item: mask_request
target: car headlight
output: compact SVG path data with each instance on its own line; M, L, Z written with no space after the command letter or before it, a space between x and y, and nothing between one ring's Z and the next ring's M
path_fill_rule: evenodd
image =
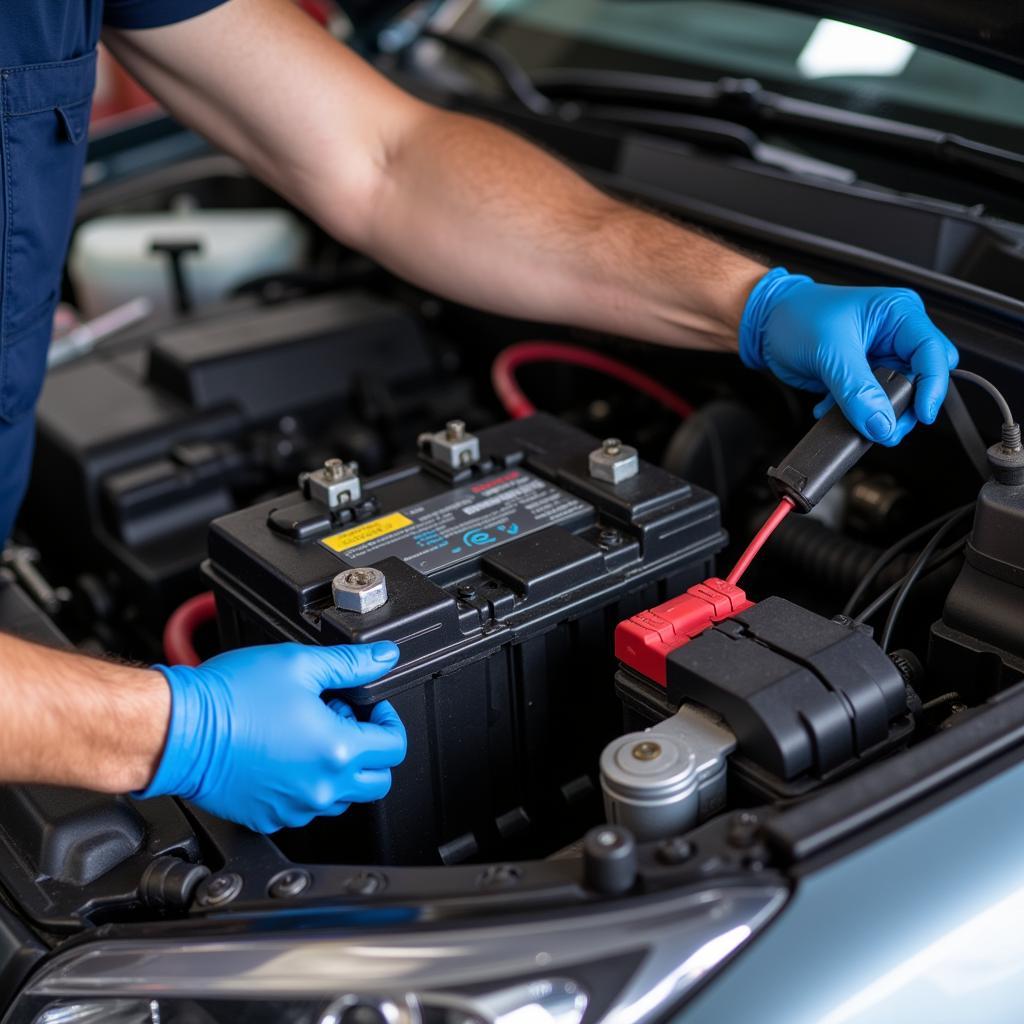
M749 885L633 900L475 927L419 922L402 930L369 930L364 924L357 936L313 931L236 934L223 939L167 940L99 940L56 955L30 981L5 1019L5 1024L215 1024L226 1022L290 1024L579 1024L583 1017L608 1024L639 1024L656 1019L752 937L784 904L787 890L777 885ZM316 924L316 909L302 918L306 927Z

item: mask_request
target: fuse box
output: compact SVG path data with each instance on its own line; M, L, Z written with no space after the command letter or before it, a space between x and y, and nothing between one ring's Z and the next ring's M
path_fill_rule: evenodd
M469 434L461 423L422 438L419 462L376 477L358 480L355 467L331 464L304 479L302 489L213 522L205 572L215 588L222 638L230 646L291 640L321 644L395 641L402 651L399 667L379 681L343 694L362 718L382 699L391 699L409 731L409 751L388 797L306 830L294 841L323 840L323 830L333 830L330 856L384 863L445 863L549 851L563 833L567 841L602 814L597 762L604 744L622 732L621 708L613 692L615 623L707 577L725 540L716 497L640 459L629 446L599 440L552 417L539 415Z

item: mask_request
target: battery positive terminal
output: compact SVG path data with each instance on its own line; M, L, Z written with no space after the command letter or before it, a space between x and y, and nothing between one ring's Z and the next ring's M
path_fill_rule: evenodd
M702 583L691 587L683 594L667 602L637 614L617 625L615 636L615 654L619 661L661 686L666 686L666 659L669 654L702 633L712 625L753 606L742 589L719 578L710 578Z

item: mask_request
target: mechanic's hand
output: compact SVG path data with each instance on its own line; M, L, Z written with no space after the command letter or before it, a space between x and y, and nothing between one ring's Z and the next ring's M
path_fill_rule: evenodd
M374 801L385 796L391 785L391 768L402 762L406 752L406 732L392 705L385 700L374 706L369 723L358 722L348 704L336 698L326 705L321 692L368 683L390 670L398 660L398 647L388 641L364 645L321 647L290 643L241 649L218 655L198 667L157 666L171 686L171 721L161 762L149 787L138 796L176 795L189 800L206 811L264 833L307 824L316 816L342 814L352 802Z
M819 417L837 402L849 420L867 439L889 446L896 445L917 422L933 423L945 398L950 372L959 359L955 347L929 319L919 295L907 289L875 287L845 287L817 284L811 279L776 267L757 282L747 302L740 328L740 357L748 367L758 369L766 367L785 383L812 391L827 391L831 394L816 406L815 415ZM915 386L914 406L897 420L889 400L870 371L881 364L914 376Z

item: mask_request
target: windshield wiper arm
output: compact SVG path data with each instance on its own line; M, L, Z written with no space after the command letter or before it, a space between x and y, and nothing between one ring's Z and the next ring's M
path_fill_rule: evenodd
M564 96L578 102L588 99L646 107L673 108L677 106L702 109L729 116L794 127L803 127L878 144L886 144L926 157L969 167L1024 184L1024 154L941 130L874 116L771 92L752 79L723 78L713 82L626 71L595 69L590 70L554 69L536 74L532 82L541 92L556 98Z
M633 106L609 107L588 106L586 113L589 117L681 137L689 141L710 144L739 153L767 166L774 166L792 173L811 174L849 183L857 177L852 170L768 144L749 128L717 118L669 111L649 110ZM537 87L525 70L501 47L487 40L468 40L424 28L416 38L432 40L487 66L497 75L511 97L530 112L544 117L557 116L565 120L577 120L581 113L577 104L559 105Z

